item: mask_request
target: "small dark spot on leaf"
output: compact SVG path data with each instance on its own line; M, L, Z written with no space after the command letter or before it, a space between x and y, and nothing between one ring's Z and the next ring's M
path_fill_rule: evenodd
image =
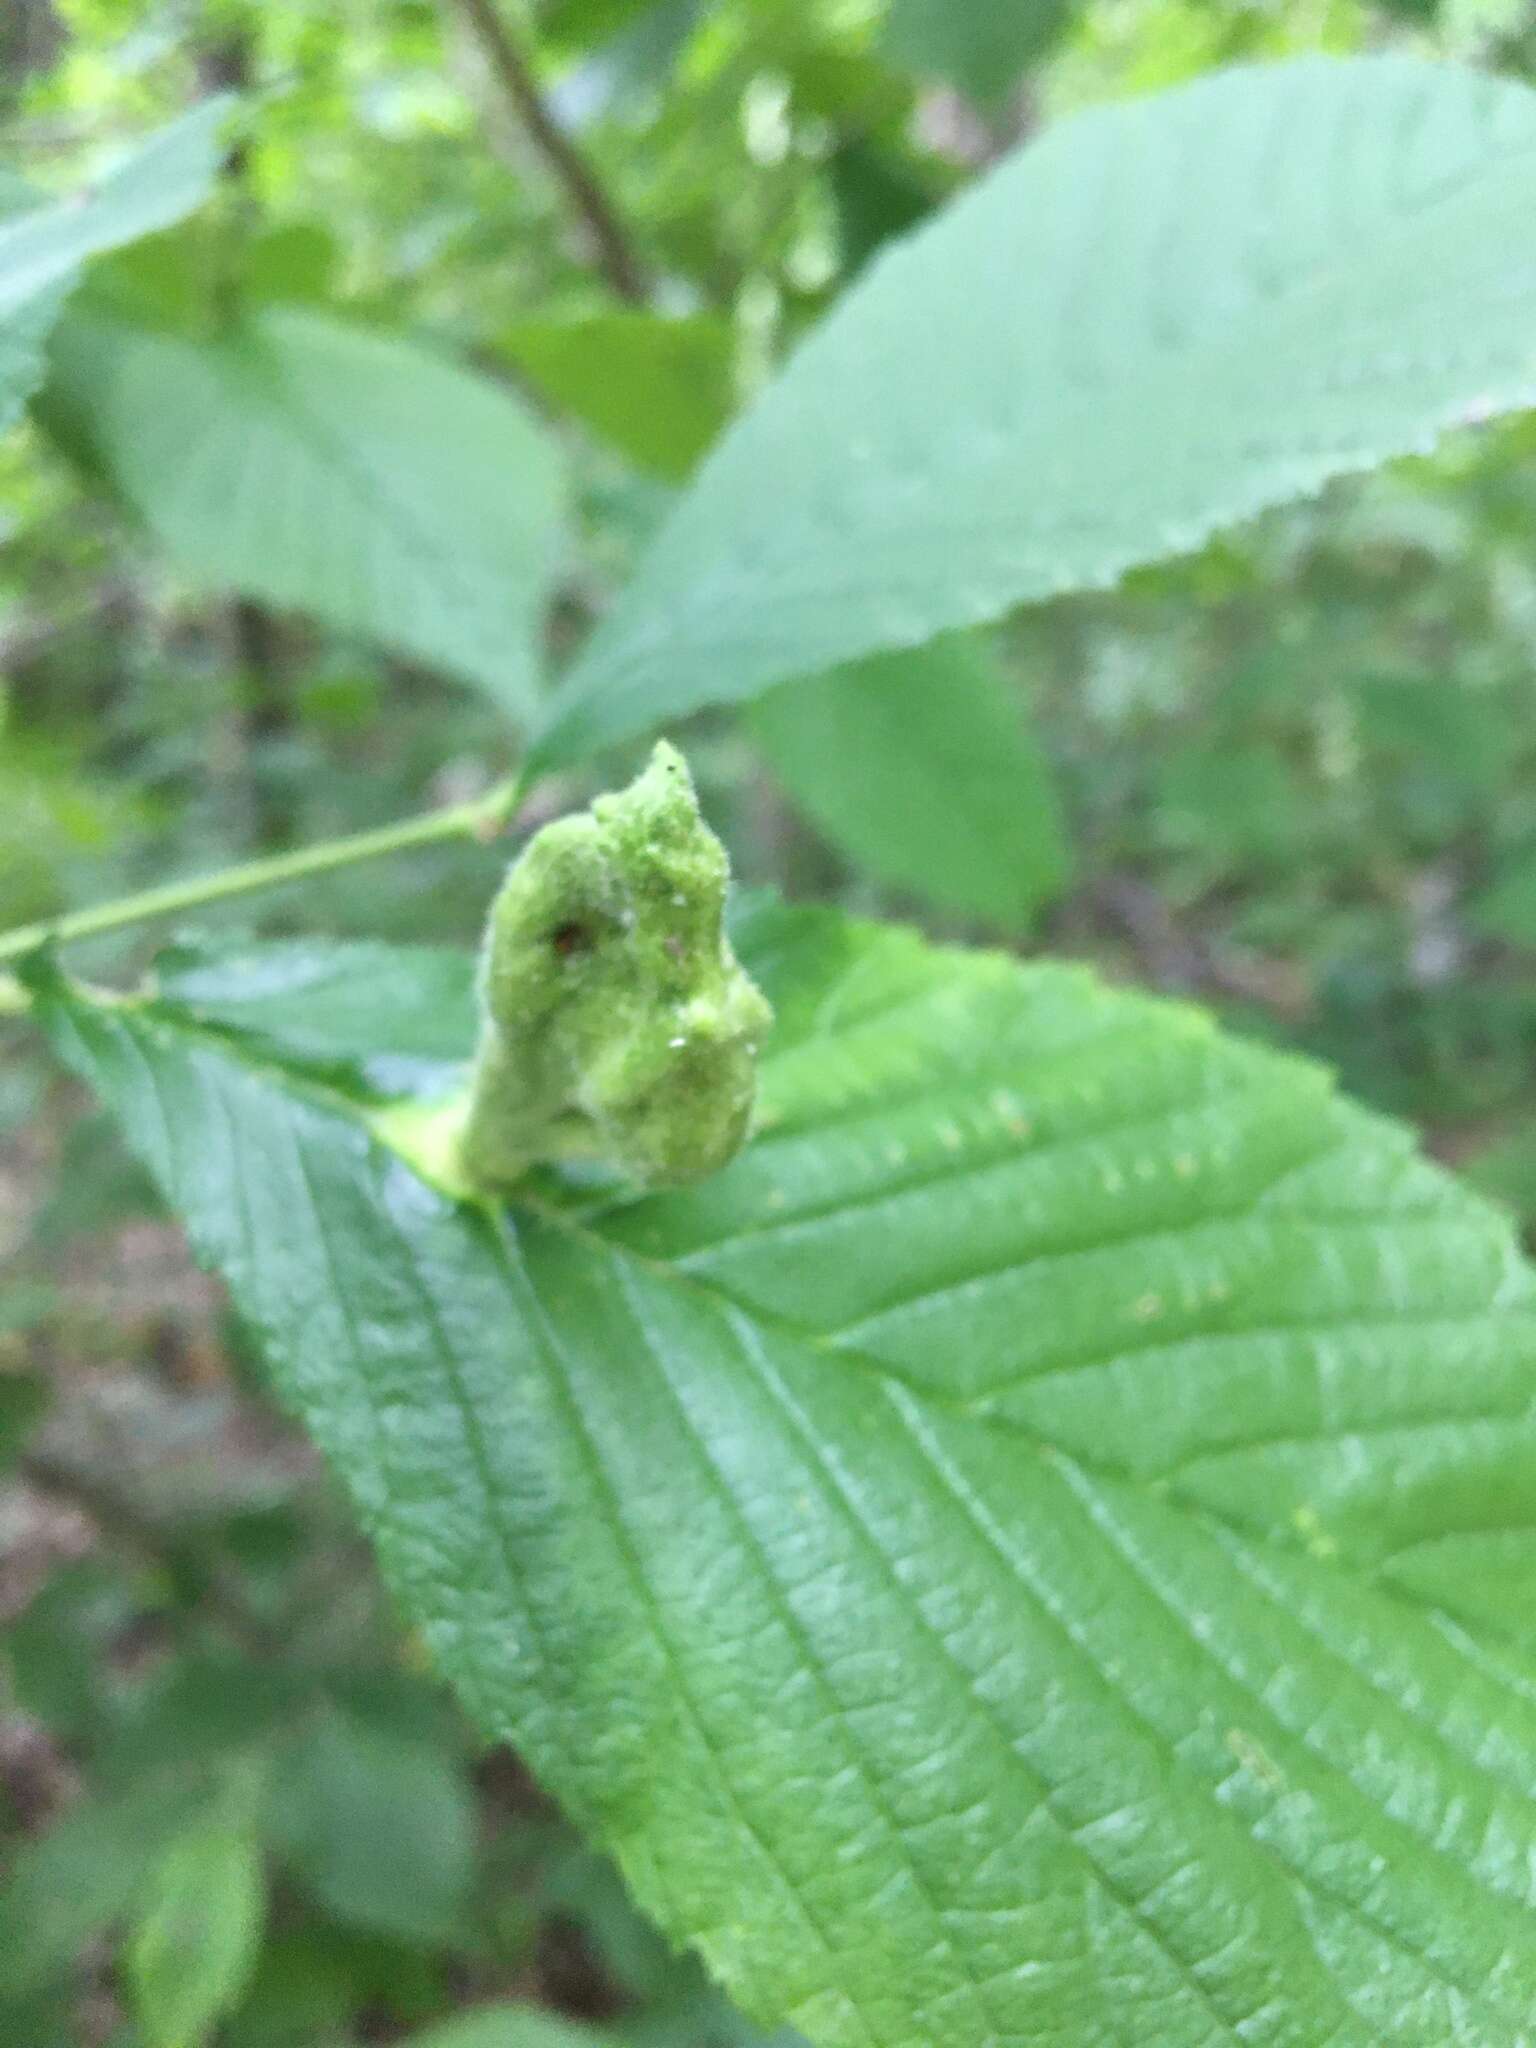
M551 943L558 956L567 957L588 950L593 942L590 931L579 922L569 921L556 928L551 935Z

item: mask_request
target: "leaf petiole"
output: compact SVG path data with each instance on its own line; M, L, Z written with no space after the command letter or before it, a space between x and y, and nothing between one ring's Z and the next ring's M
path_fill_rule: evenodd
M386 826L325 841L126 896L56 918L0 932L0 961L16 960L46 943L64 944L136 924L159 920L210 903L283 885L360 862L456 839L491 839L505 829L523 791L521 775L505 778L484 796ZM24 992L8 981L0 981L0 1012L19 1012L28 1007Z

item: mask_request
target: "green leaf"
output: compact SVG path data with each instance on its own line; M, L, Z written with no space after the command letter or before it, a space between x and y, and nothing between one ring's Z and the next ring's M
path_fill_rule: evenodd
M378 1728L351 1714L333 1711L318 1720L285 1754L276 1787L274 1827L288 1863L312 1895L344 1924L432 1945L457 1942L463 1935L474 1865L474 1810L463 1776L440 1749Z
M0 1365L0 1471L13 1462L46 1409L49 1397L48 1385L41 1375ZM0 1336L19 1325L11 1316L11 1295L0 1291ZM24 1298L17 1302L18 1308L25 1308Z
M80 2048L73 2000L66 1994L51 1992L36 1998L13 2001L0 1995L0 2039L26 2044L26 2048Z
M1217 887L1253 863L1280 869L1298 862L1314 823L1298 776L1272 744L1228 742L1218 749L1193 743L1168 747L1151 771L1153 813L1159 839L1170 846L1204 856Z
M1536 949L1536 850L1528 846L1516 850L1499 864L1488 888L1480 892L1469 905L1471 920L1482 932L1521 948Z
M44 342L63 299L85 259L176 223L206 198L221 158L220 133L231 111L228 98L213 98L156 133L96 181L68 197L45 201L9 178L0 192L0 429L5 428L42 376Z
M711 703L748 699L770 684L993 619L1018 603L1110 583L1129 567L1194 549L1217 529L1432 441L1443 430L1536 400L1536 247L1525 227L1536 206L1536 93L1453 66L1386 58L1300 60L1213 75L1171 92L1078 114L1008 160L867 271L761 400L720 443L556 701L536 759L551 766Z
M896 62L918 72L941 77L984 106L999 103L1026 70L1045 56L1064 33L1074 14L1073 0L970 0L958 7L953 0L893 0L884 35L886 50Z
M914 229L934 208L938 196L932 185L893 152L857 136L840 144L829 160L827 170L839 222L845 273L857 272L883 244Z
M641 312L621 311L577 321L523 321L503 337L509 355L554 404L568 410L643 469L671 480L686 477L726 423L735 407L734 338L729 322L709 314L669 319Z
M368 1093L426 1091L463 1062L475 1032L474 964L465 954L450 949L302 940L265 946L253 955L247 940L184 939L156 958L156 983L190 1018L244 1034L255 1052L265 1046L279 1051L289 1064L312 1064L347 1086Z
M178 565L203 582L312 614L336 630L371 639L478 685L514 714L527 715L541 670L543 613L561 545L561 489L555 452L511 392L401 338L349 326L309 310L268 307L214 342L153 331L98 314L69 316L58 329L51 393L70 444L86 447Z
M1024 724L1022 703L989 656L967 639L950 639L918 652L878 656L823 677L800 679L768 694L754 710L754 729L779 775L827 838L880 880L929 898L942 907L1011 927L1021 927L1066 878L1067 856L1046 763Z
M63 280L42 286L33 294L8 308L0 297L0 432L7 430L44 377L46 340L73 281L67 271ZM13 232L19 219L31 218L36 206L35 195L17 182L7 178L0 185L0 239Z
M315 1675L298 1665L257 1662L228 1652L183 1651L147 1677L140 1677L127 1698L112 1700L115 1713L107 1731L99 1730L105 1704L100 1698L100 1671L112 1652L112 1642L99 1640L85 1644L97 1682L96 1722L90 1754L98 1782L127 1786L179 1764L229 1772L242 1755L263 1751L316 1703ZM126 1599L112 1639L118 1640L134 1611Z
M98 1560L85 1557L55 1570L6 1629L4 1664L10 1691L21 1711L40 1722L65 1743L80 1745L97 1740L115 1702L102 1674L110 1663L112 1643L120 1639L133 1611L119 1576Z
M0 1339L35 1327L56 1311L59 1291L53 1284L41 1281L14 1282L0 1289ZM31 1398L24 1393L14 1390L0 1393L0 1457L10 1455L16 1443L13 1418L20 1412L24 1426L30 1426L30 1418L25 1414ZM0 1390L7 1385L8 1373L0 1368Z
M1494 1142L1462 1162L1462 1172L1471 1183L1491 1199L1507 1206L1528 1229L1536 1222L1536 1121L1522 1116L1502 1130Z
M357 1938L311 1924L289 1929L274 1929L265 1941L247 1994L220 2036L220 2048L338 2048L355 2042L349 2023L359 2007L372 2003L373 1981L387 1963Z
M548 0L539 13L540 39L547 45L561 51L584 50L636 27L644 16L655 11L663 0Z
M86 1801L19 1852L0 1891L0 2001L27 1998L57 1982L74 1964L81 1946L126 1914L152 1860L178 1834L198 1804L201 1786L187 1779L144 1781L116 1799Z
M334 233L317 221L287 221L265 228L251 240L242 257L241 288L248 300L268 300L279 303L299 301L321 305L339 295L335 279L341 253Z
M545 1175L507 1210L461 1205L423 1182L342 1102L166 1005L102 1005L41 982L40 1014L70 1062L114 1104L263 1343L275 1384L344 1477L397 1595L484 1726L515 1741L672 1937L694 1943L751 2016L832 2048L1157 2042L1160 2048L1527 2048L1536 1996L1535 1282L1504 1219L1415 1154L1408 1134L1338 1101L1320 1070L1222 1036L1198 1012L1103 988L1080 970L928 949L913 936L766 909L739 936L780 1017L764 1073L762 1136L732 1168L697 1191L606 1202Z
M265 1888L259 1846L250 1828L219 1817L195 1823L163 1852L148 1875L146 1890L126 1951L126 1970L146 2048L198 2048L244 1992L258 1958L265 1915Z

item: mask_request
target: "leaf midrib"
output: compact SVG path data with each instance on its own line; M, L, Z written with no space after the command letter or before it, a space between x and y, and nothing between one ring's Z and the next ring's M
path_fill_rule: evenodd
M1362 245L1397 248L1423 230L1426 217L1454 224L1457 208L1469 202L1469 187L1523 175L1536 160L1536 142L1500 146L1455 184L1412 206L1398 206L1388 223L1330 245L1326 265L1282 281L1258 281L1251 298L1220 326L1219 339L1161 349L1134 379L1117 380L1107 388L1140 391L1143 413L1171 378L1177 397L1207 387L1197 373L1201 362L1239 356L1242 337L1262 332L1282 308L1287 318L1311 301L1327 312L1329 295ZM646 692L660 636L654 613L641 605L630 623L631 602L621 603L574 664L539 736L540 753L579 730L588 716L608 726L594 685L602 684L610 708ZM1208 492L1201 493L1192 512L1179 505L1166 512L1167 523L1190 529L1169 554L1194 553L1212 533L1275 505L1275 494L1254 476L1219 515L1211 515ZM1073 569L1059 562L1039 563L1035 599L1115 583L1144 554L1140 553L1108 571ZM1482 377L1507 376L1520 380L1512 399L1501 399L1501 406L1536 399L1536 354L1492 343L1483 359ZM705 631L691 641L696 656L700 648L772 649L783 629L757 618L749 630ZM836 590L821 584L802 550L795 562L795 601L849 603L846 563ZM1011 525L1037 547L1074 526L1102 536L1105 525L1079 514L1042 526L1038 506ZM638 603L644 584L693 532L674 521L663 530L626 597ZM964 199L888 254L870 273L871 286L946 226L968 204ZM1343 477L1376 466L1381 453L1355 436L1331 451L1329 475ZM946 531L955 538L996 543L1001 519L995 511L957 522L953 504L946 513ZM720 444L699 476L701 486L757 426L757 415L750 411ZM1437 414L1430 433L1437 440L1460 423L1466 408L1451 403ZM1106 379L1077 379L1082 404L1091 408L1106 387ZM989 601L962 607L965 622L978 625L1001 609ZM1260 459L1268 463L1298 459L1294 444L1263 448ZM1072 387L1073 356L1067 355L1067 375L1050 380L1058 401ZM867 598L883 595L892 579L888 566L861 594ZM1203 458L1230 446L1230 439L1208 434L1202 441ZM801 368L828 331L814 334L792 368ZM908 648L919 641L896 631L880 644ZM759 583L773 583L776 573L771 563L757 569ZM896 545L904 531L899 522L886 532L886 546ZM1013 454L1001 451L995 458L1012 474ZM1316 494L1316 484L1294 489L1296 498ZM865 521L878 515L878 506L861 507ZM1373 386L1383 378L1379 368L1370 374ZM1210 425L1190 417L1186 426Z

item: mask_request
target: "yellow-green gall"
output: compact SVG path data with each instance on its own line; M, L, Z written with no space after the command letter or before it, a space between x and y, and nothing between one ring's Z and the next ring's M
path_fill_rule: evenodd
M771 1022L771 1009L732 952L723 924L729 871L725 851L700 814L688 767L674 748L660 744L643 774L628 788L542 829L523 850L492 907L482 959L483 1028L461 1145L462 1163L472 1184L491 1188L511 1185L534 1163L579 1158L601 1159L648 1186L700 1180L730 1162L747 1138L754 1101L757 1057Z

